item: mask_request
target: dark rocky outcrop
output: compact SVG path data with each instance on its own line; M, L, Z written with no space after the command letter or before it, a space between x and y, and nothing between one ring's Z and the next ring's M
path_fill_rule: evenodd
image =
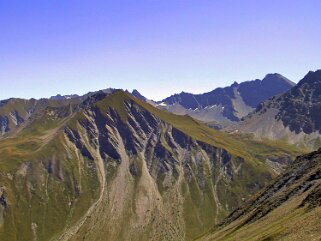
M93 160L93 157L86 147L84 143L83 143L81 138L78 132L74 130L67 128L66 127L65 132L70 141L73 142L80 151L82 155L83 156L91 160Z
M309 72L298 84L285 94L274 100L273 106L278 106L279 110L276 119L282 121L287 128L287 125L290 129L296 133L302 132L309 134L316 131L321 133L321 70L314 72Z

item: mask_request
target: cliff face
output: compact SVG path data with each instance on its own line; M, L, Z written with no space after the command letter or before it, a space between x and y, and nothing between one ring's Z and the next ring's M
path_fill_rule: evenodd
M91 96L71 112L69 106L49 107L26 128L22 129L17 135L0 141L1 188L0 199L0 240L7 240L176 240L190 240L204 232L219 221L269 182L275 174L270 162L277 164L291 159L291 153L278 147L246 141L239 141L231 136L213 130L188 117L178 116L157 109L121 91L109 95L99 93ZM279 154L265 154L272 150Z

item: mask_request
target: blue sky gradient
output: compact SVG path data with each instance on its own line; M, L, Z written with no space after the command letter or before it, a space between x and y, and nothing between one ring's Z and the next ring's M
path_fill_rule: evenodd
M277 72L296 82L310 70L321 68L321 0L264 0L260 1L248 0L143 0L116 0L112 1L82 0L28 0L0 1L0 99L12 97L47 97L57 94L80 94L109 87L129 89L135 88L149 98L158 100L176 92L183 91L197 93L205 92L224 85L264 77L266 73Z

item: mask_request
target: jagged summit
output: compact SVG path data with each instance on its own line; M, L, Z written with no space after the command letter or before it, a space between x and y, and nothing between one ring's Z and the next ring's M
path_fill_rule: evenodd
M305 84L313 85L315 84L319 85L321 82L321 70L318 70L314 71L309 71L301 81L299 81L298 86L299 87Z

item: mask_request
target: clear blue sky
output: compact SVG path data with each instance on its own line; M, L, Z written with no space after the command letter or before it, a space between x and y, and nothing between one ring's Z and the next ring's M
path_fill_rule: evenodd
M243 81L262 77L269 72L278 72L296 82L303 77L307 71L321 68L321 0L182 0L116 0L112 1L80 0L0 0L0 99L11 97L46 97L57 94L85 93L89 91L110 87L129 89L137 88L145 96L157 100L176 92L184 91L198 93L208 91L216 87L228 85L235 81Z

